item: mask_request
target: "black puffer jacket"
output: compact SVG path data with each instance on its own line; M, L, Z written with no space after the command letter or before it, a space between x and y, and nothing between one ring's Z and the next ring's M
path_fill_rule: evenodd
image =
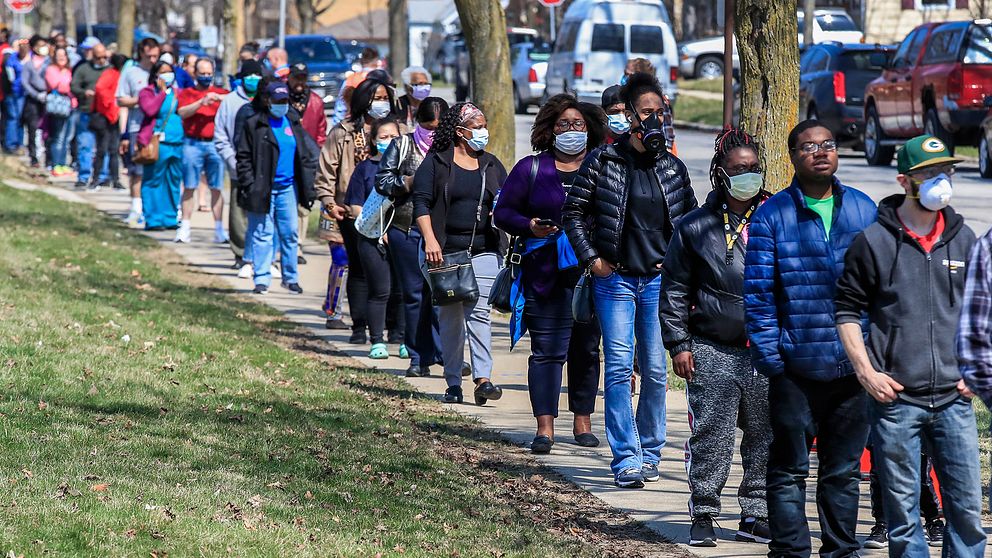
M744 239L738 238L733 249L733 259L728 266L726 259L727 249L722 209L723 195L712 191L703 206L691 212L680 221L663 263L660 317L665 348L673 355L691 349L692 338L697 336L718 344L745 348L747 341L743 300L743 284L746 249Z
M627 143L603 145L587 156L567 196L563 208L563 227L579 261L586 264L598 256L622 269L625 263L621 261L621 240L627 209L627 202L630 185L627 171L633 164L630 154L623 148L618 147ZM659 205L658 211L668 211L665 235L670 239L679 220L698 205L691 186L687 168L681 160L667 152L657 159L655 170L665 197L664 206Z
M279 156L279 146L269 123L269 113L255 113L248 118L238 143L236 155L237 203L248 212L261 213L269 213L272 188ZM312 206L316 198L314 184L317 168L318 147L312 137L303 130L299 117L293 110L287 113L296 142L296 147L294 159L294 179L298 205L308 208Z

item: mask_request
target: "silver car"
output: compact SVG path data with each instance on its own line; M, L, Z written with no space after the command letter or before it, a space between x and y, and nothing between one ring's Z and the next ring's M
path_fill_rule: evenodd
M682 77L690 79L714 79L722 77L724 72L724 62L723 58L724 46L724 38L719 36L682 43L679 47L679 69ZM733 63L735 69L739 69L739 61L737 56L735 40L734 44Z
M545 80L548 62L551 55L551 45L541 42L525 42L511 46L510 58L515 110L518 114L525 114L530 105L540 106L545 92Z

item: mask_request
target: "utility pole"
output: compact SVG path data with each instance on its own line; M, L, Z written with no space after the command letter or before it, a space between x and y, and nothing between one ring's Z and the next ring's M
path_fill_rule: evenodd
M813 44L813 35L815 11L815 0L804 0L804 26L803 30L804 44L807 48Z
M735 0L724 0L724 49L723 60L724 64L723 81L723 98L724 105L723 122L724 128L729 128L733 126L734 91L733 86L733 54L734 20Z
M279 48L285 49L286 16L287 5L286 0L280 0L279 25L278 44Z

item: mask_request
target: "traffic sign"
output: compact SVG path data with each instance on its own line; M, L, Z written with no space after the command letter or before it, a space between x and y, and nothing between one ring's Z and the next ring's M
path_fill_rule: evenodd
M16 14L26 14L32 12L35 7L35 0L4 0L5 5L13 12Z
M563 4L564 0L539 0L541 4L547 7L554 7L559 6Z

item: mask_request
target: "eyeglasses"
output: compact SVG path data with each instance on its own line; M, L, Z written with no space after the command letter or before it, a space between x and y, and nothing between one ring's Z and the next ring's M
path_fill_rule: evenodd
M725 167L724 170L728 176L735 176L743 174L750 173L761 174L763 169L760 165L754 165L750 166L744 165L739 165L732 167Z
M793 149L795 151L801 151L806 154L814 154L822 149L825 152L834 152L837 148L837 144L835 140L827 140L819 144L812 142L806 142Z
M584 120L575 120L571 121L562 119L556 122L555 127L555 132L563 132L571 130L578 131L586 131L587 125Z
M953 176L955 169L953 165L939 165L937 166L930 167L907 173L907 174L917 181L924 181L933 178L942 174L946 174L949 176Z

